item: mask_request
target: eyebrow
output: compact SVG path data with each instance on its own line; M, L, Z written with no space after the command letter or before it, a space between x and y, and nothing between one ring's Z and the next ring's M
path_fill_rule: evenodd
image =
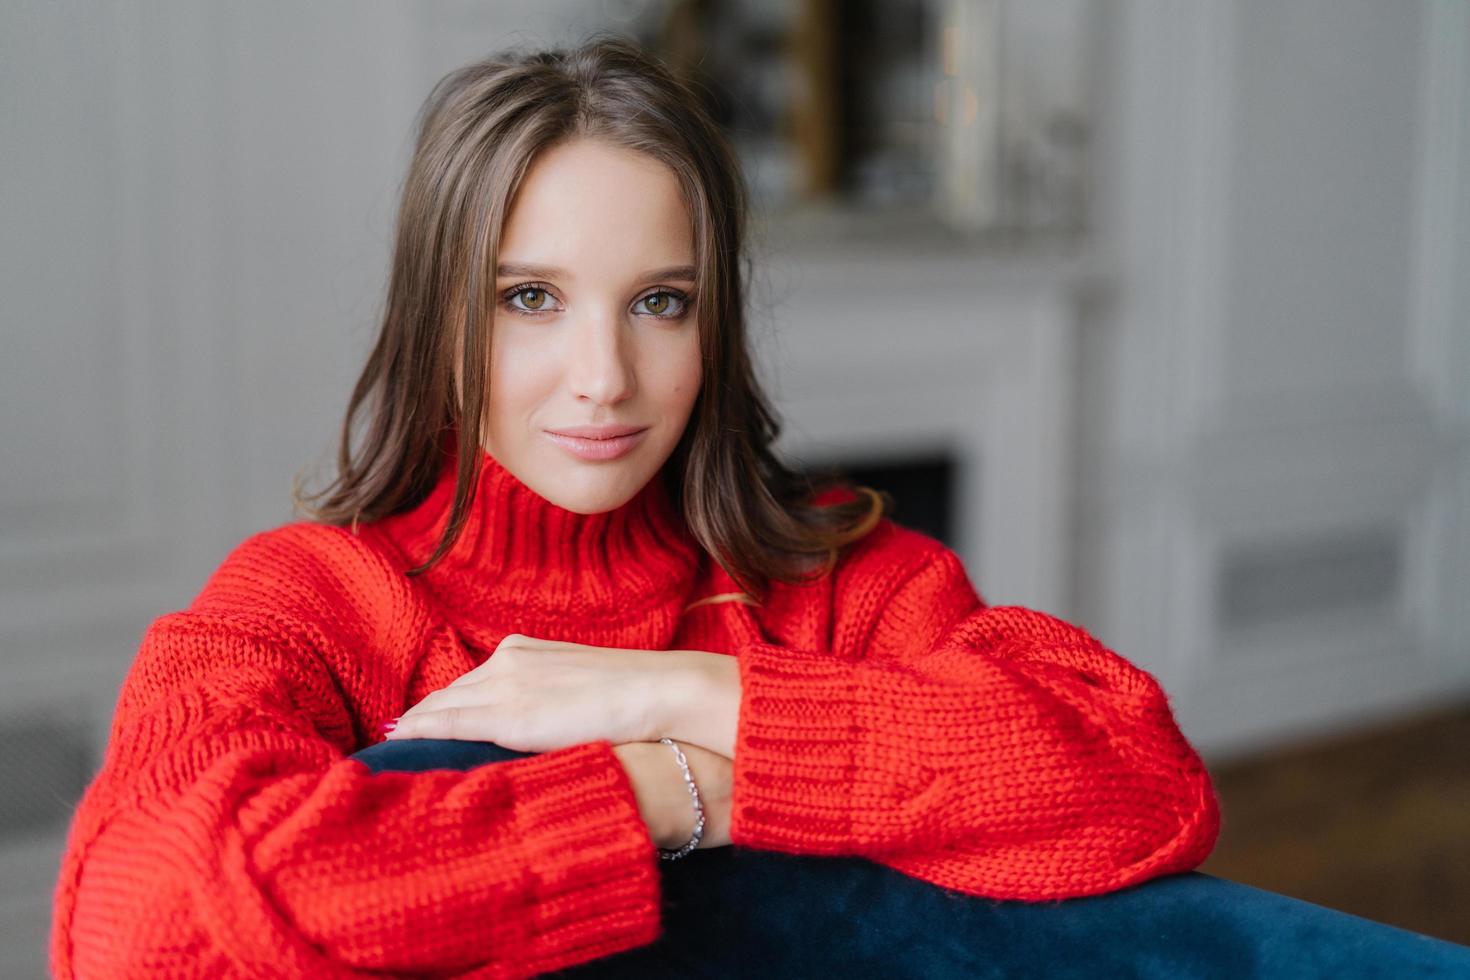
M566 270L555 267L517 263L502 263L497 265L497 277L529 276L543 278L569 278ZM643 274L640 281L695 281L695 268L690 265L681 265L652 270Z

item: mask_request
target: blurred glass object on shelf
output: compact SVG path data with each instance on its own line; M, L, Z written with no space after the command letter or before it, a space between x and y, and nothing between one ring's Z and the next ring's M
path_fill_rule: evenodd
M604 5L611 27L626 32L662 56L678 74L694 82L714 117L728 131L745 167L758 208L793 221L835 213L894 214L910 225L916 212L938 232L1010 242L1082 238L1088 230L1089 168L1099 7L1084 0L1051 0L1043 5L1016 0L744 0L622 0Z

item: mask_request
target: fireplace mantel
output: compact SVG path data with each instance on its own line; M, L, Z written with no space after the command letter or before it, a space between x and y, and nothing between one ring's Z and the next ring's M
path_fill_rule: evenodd
M754 285L752 329L762 370L785 423L778 449L801 464L888 461L944 453L956 461L956 548L983 597L992 604L1022 604L1063 615L1068 614L1075 346L1080 299L1099 284L1083 260L1065 255L1004 257L949 247L921 236L882 243L853 238L842 244L817 244L795 233L773 236Z

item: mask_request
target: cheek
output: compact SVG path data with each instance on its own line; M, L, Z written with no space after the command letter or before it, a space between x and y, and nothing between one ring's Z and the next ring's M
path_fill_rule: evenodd
M491 348L486 405L492 423L504 425L524 416L545 397L546 393L555 387L557 374L555 359L532 344L517 343L512 330L500 330Z
M667 388L668 394L667 399L671 406L686 410L691 407L699 392L701 384L702 365L698 348L695 344L692 349L682 349L664 365L664 376L670 378L671 382Z
M680 362L680 372L682 379L681 387L689 387L697 389L700 383L703 365L702 350L699 340L699 333L697 329L685 338L681 347Z

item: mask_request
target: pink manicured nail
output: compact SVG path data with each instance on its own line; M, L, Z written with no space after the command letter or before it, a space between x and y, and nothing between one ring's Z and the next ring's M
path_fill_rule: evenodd
M387 722L384 722L380 727L380 731L385 734L394 730L397 725L398 718L395 718Z

